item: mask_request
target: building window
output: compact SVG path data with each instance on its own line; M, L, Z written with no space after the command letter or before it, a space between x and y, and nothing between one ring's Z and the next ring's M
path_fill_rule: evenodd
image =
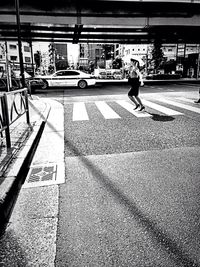
M10 60L12 61L16 61L17 60L17 56L10 56Z
M168 49L168 52L172 52L172 49Z
M29 57L25 57L25 61L26 63L30 63L31 62L31 58Z
M17 49L17 46L15 45L10 44L9 47L10 49L15 50Z
M24 52L30 52L30 47L28 46L24 46Z

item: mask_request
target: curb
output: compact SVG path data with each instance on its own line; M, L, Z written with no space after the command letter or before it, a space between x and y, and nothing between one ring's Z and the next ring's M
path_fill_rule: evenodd
M51 109L47 103L47 107L42 115L40 120L36 124L33 128L33 132L23 148L19 153L19 155L13 165L10 171L6 175L5 179L3 181L0 185L0 235L4 232L6 225L8 222L15 204L21 188L24 182L28 172L32 160L38 145L46 123L48 117Z
M176 83L193 83L200 84L200 79L190 79L184 78L186 79L176 79L162 80L144 79L144 85L159 84L157 85L161 84ZM111 84L127 84L128 80L128 79L117 80L107 79L96 79L96 85Z

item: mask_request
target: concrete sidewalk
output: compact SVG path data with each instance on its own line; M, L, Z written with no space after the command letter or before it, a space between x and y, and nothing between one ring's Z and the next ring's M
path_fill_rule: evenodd
M11 215L5 218L9 220L0 238L0 266L4 267L11 266L54 266L54 262L56 250L56 238L58 214L58 209L59 191L58 184L64 183L65 179L64 156L64 109L63 105L56 101L44 98L41 100L30 100L30 105L33 112L31 117L35 124L31 133L24 146L19 152L16 161L10 166L6 172L5 180L14 179L26 180L20 182L19 188L14 187L15 191L21 189L17 197L15 196L16 203L13 202L14 208ZM29 151L36 150L29 164L26 177L19 177L20 169L23 168L23 164ZM11 192L16 195L16 192L12 191L4 186L4 195ZM38 142L37 148L31 149L32 144ZM7 209L2 210L7 212Z
M0 154L0 228L7 221L9 220L9 217L15 203L17 196L26 176L28 168L34 153L36 149L46 121L48 117L50 110L50 105L40 100L37 96L28 97L29 99L30 126L26 122L26 116L25 114L13 123L10 128L11 138L11 148L7 149L5 137L1 139Z

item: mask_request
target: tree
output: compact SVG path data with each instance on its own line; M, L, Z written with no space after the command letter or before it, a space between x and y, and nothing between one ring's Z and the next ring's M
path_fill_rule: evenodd
M57 60L56 63L56 70L60 70L67 69L69 65L68 64L67 60Z
M152 51L152 59L154 63L154 66L156 71L157 73L157 71L164 59L164 54L162 50L162 44L160 40L155 40L154 43L154 47Z
M122 59L120 57L116 57L113 61L112 64L112 68L115 69L120 69L122 66Z
M109 60L113 58L114 51L113 53L114 49L114 45L104 44L106 45L102 45L103 50L102 57L102 58L106 58L104 59Z

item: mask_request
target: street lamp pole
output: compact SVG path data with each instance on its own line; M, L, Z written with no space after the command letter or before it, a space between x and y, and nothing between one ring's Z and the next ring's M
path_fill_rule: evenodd
M198 52L197 65L197 80L199 78L199 74L200 64L200 43L198 46Z
M7 41L5 41L5 49L6 61L6 65L7 79L7 91L10 91L10 89L12 86L11 76L11 72L8 58L8 52Z
M35 75L34 70L34 62L33 51L33 47L32 40L30 40L31 56L31 60L32 64L31 63L32 67L32 69L33 77Z
M20 71L22 86L25 87L25 79L24 72L23 57L22 50L21 33L20 17L19 6L19 0L15 0L16 16L17 23L18 39L19 58L20 64Z

